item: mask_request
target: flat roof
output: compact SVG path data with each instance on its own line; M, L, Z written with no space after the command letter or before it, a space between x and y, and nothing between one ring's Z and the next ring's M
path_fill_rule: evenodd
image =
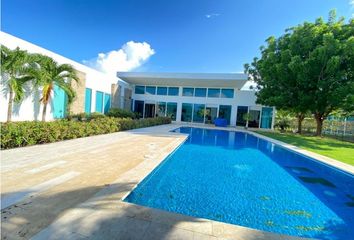
M241 73L161 73L139 72L118 72L117 76L128 83L136 85L147 85L170 86L182 86L205 87L221 87L236 88L241 89L248 80L248 75Z

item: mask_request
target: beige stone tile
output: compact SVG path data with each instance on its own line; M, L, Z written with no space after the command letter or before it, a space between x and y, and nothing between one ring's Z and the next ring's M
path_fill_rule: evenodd
M143 239L146 240L150 240L159 239L164 240L162 239L175 240L193 240L193 232L191 231L173 227L168 225L156 223L151 223L145 234Z

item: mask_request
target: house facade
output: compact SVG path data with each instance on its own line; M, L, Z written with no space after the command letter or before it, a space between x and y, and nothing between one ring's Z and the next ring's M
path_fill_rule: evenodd
M127 72L121 72L116 75L129 84L132 89L132 93L131 108L142 117L167 116L171 117L173 121L187 123L213 124L215 119L220 118L225 118L229 126L244 126L269 129L273 128L275 112L274 108L256 104L255 90L244 90L243 88L249 78L246 74L234 73L225 74L217 73L149 73ZM245 117L248 116L248 122Z
M211 124L218 118L224 118L229 126L244 126L271 129L274 124L275 108L256 104L255 91L243 89L248 79L247 74L233 73L224 74L218 73L158 73L120 72L115 76L103 73L67 58L6 33L0 31L0 43L11 49L18 47L31 53L39 53L51 57L60 64L71 64L75 69L80 80L78 84L72 84L77 96L70 108L72 114L97 112L106 114L110 108L120 108L137 112L141 118L147 118L159 116L169 116L174 121L180 123ZM31 121L41 119L43 105L38 101L41 97L41 89L35 89L28 83L24 100L18 104L14 104L12 115L12 121ZM47 110L46 119L49 121L66 117L67 113L67 102L65 92L55 85ZM9 94L6 84L6 76L2 75L0 87L0 121L6 121L7 113L7 106ZM248 122L244 117L248 115Z

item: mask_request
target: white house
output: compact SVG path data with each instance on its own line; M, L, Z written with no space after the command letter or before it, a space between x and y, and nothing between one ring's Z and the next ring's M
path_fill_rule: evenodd
M51 57L60 64L67 63L72 65L77 71L81 82L73 86L77 93L77 97L70 109L74 113L87 113L98 112L105 113L112 107L125 109L134 111L144 118L159 116L170 116L174 122L179 122L205 124L213 124L215 119L220 118L226 119L229 126L244 126L260 128L273 128L274 122L275 108L256 104L255 90L242 90L248 79L247 74L233 73L154 73L132 72L119 72L115 77L93 69L33 44L3 32L0 32L0 43L12 49L18 47L31 53L40 53ZM28 85L28 92L25 99L19 104L15 104L12 115L12 121L37 120L41 118L42 106L39 102L40 96L40 89L33 89ZM47 113L46 120L52 120L65 117L66 113L66 95L60 88L56 87L53 93ZM4 79L2 77L0 88L0 121L6 121L7 114L8 92ZM247 112L250 118L247 124L244 117Z
M130 84L133 89L132 98L132 109L140 114L141 117L170 116L174 121L179 122L202 123L212 124L216 118L225 118L230 126L247 126L243 116L248 112L250 117L248 123L248 127L263 128L273 128L274 118L275 112L273 107L268 107L256 104L255 90L241 90L246 83L248 78L247 74L233 73L224 74L218 73L149 73L127 72L120 72L116 75L121 79Z

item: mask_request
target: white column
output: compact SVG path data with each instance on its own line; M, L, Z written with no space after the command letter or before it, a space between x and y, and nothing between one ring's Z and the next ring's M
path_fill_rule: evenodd
M233 105L232 106L231 111L230 126L236 126L237 112L237 105L235 104Z
M181 122L181 116L182 106L182 102L178 101L177 104L177 109L176 118L176 122Z

